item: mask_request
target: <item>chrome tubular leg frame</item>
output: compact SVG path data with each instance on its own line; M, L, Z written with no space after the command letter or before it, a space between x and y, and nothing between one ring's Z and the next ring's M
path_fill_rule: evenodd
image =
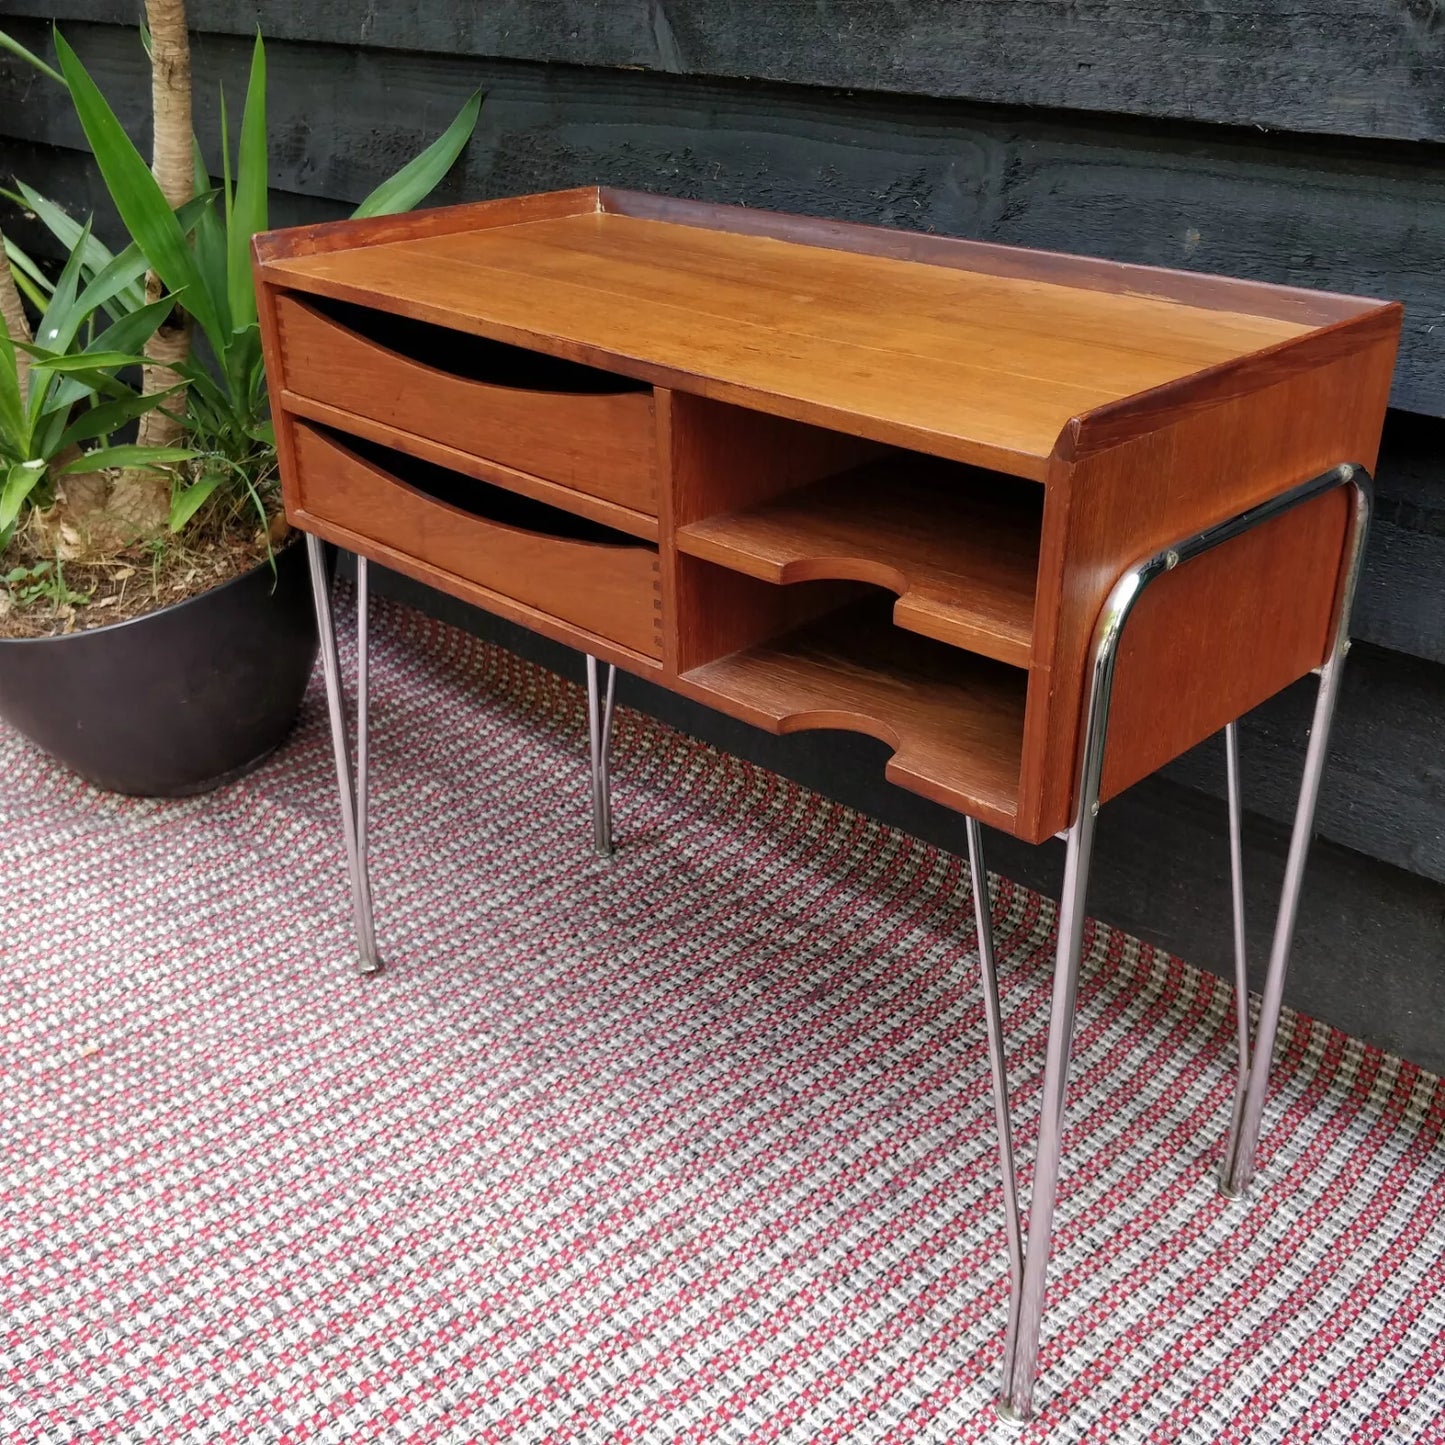
M605 699L599 684L599 660L590 654L586 658L588 697L588 713L594 836L594 847L599 856L612 856L613 842L610 801L610 746L615 696L616 666L608 663Z
M1014 1237L1010 1234L1011 1289L998 1411L1010 1423L1024 1422L1031 1413L1060 1163L1075 1005L1085 926L1085 902L1102 779L1110 704L1120 635L1136 602L1148 584L1168 571L1336 487L1350 486L1354 497L1353 522L1343 561L1332 652L1323 669L1252 1062L1239 1091L1223 1179L1231 1191L1242 1191L1252 1168L1284 980L1342 658L1348 647L1348 623L1369 517L1373 487L1365 469L1347 463L1136 563L1115 584L1100 615L1094 636L1093 669L1085 714L1073 820L1066 833L1067 848L1035 1166L1022 1268L1017 1269ZM1006 1121L1009 1111L1002 1046L994 1041L996 998L991 1004L992 946L984 971L997 1111ZM1236 964L1242 970L1242 869L1235 905ZM1000 1125L1000 1155L1006 1169L1011 1166L1011 1137ZM1232 804L1237 793L1237 765L1233 770Z
M375 973L382 965L376 942L371 891L367 862L367 828L369 765L368 715L369 689L368 656L368 574L366 558L357 557L358 659L357 700L357 765L354 779L329 589L322 540L308 533L306 539L340 799L344 840L362 973Z
M1302 885L1344 659L1349 647L1348 628L1349 607L1358 577L1369 515L1371 493L1368 485L1356 485L1356 517L1341 612L1332 651L1321 672L1265 981L1252 1051L1248 1051L1248 981L1240 977L1237 1003L1241 1047L1240 1078L1226 1151L1219 1177L1220 1191L1230 1198L1243 1197L1252 1179L1276 1033L1283 1002L1284 982L1297 919ZM1242 904L1236 904L1236 915L1242 914Z
M981 828L976 819L965 817L970 875L976 923L977 944L992 1081L1008 1255L1011 1299L1019 1297L1024 1270L1022 1230L1012 1136L1003 1027L996 968L988 878L983 855ZM1006 1359L1012 1355L1015 1320L1011 1313L1009 1338L1005 1352ZM1010 1419L1005 1402L1001 1400L1000 1411Z
M1247 1090L1249 1054L1249 1004L1248 953L1245 920L1242 833L1242 796L1237 722L1230 722L1224 730L1230 841L1230 861L1236 1001L1237 1043L1237 1076L1232 1118L1237 1121L1242 1101ZM1233 1151L1233 1128L1226 1155Z

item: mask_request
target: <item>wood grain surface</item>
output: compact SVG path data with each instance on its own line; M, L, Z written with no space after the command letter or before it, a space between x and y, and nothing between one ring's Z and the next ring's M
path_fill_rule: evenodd
M292 515L301 526L323 521L365 540L362 551L382 543L393 557L409 558L564 622L647 657L661 658L657 550L646 545L574 540L493 520L423 493L305 422L295 427Z
M510 383L515 357L505 354L486 362L487 380L458 372L457 347L447 345L448 332L439 327L409 355L379 344L295 297L283 295L277 300L277 332L283 370L302 394L515 469L545 478L639 512L656 514L655 451L652 392L619 388L613 393L536 390Z
M834 727L868 733L895 749L885 769L889 780L1011 832L1015 829L1026 673L893 628L888 605L875 597L837 611L795 631L688 671L677 681L685 693L776 733Z
M679 550L777 585L836 578L875 584L899 594L892 613L895 625L1019 667L1030 663L1042 501L1040 488L903 452L805 487L753 509L718 514L680 528L675 535Z
M880 266L877 258L815 246L600 212L263 262L271 281L364 304L384 295L388 309L509 342L539 344L551 352L798 419L1042 480L1055 442L1071 418L1304 334L1301 323L903 260Z
M683 392L659 389L656 393L662 534L673 540L679 528L691 522L760 504L820 478L836 475L880 453L877 443ZM854 595L857 589L843 584L805 589L762 586L742 573L689 558L674 545L661 547L664 614L664 655L671 675L790 629Z
M295 418L303 418L371 442L391 447L399 452L497 486L655 544L659 535L658 518L504 465L327 404L282 390L278 398L283 426Z
M1035 634L1036 687L1031 687L1021 811L1042 837L1070 822L1084 694L1099 611L1119 575L1154 552L1349 459L1374 468L1394 352L1393 337L1378 335L1379 319L1370 314L1339 326L1356 331L1360 352L1302 372L1282 364L1278 352L1265 352L1240 368L1258 383L1254 393L1224 392L1209 405L1182 409L1152 431L1097 451L1084 444L1079 461L1057 460L1059 475L1045 502ZM1105 774L1114 786L1140 775L1129 751L1157 765L1204 739L1207 716L1218 716L1214 728L1254 706L1323 660L1307 641L1324 635L1332 611L1343 533L1343 514L1332 531L1296 514L1273 532L1278 547L1265 558L1234 542L1234 557L1251 557L1250 567L1232 568L1228 554L1204 560L1193 582L1173 572L1152 585L1147 605L1154 647L1122 656L1117 687L1146 711L1136 725L1123 719L1111 738ZM1241 599L1258 594L1257 608L1218 606L1206 665L1196 669L1170 642L1201 628L1198 609L1210 588L1236 588ZM1285 647L1275 608L1297 606L1304 615L1323 612ZM1297 594L1257 575L1262 566L1295 578Z

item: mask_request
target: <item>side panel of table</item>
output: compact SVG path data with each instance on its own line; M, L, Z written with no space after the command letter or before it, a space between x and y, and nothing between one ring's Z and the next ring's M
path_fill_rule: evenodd
M1099 611L1115 580L1136 560L1346 461L1374 468L1398 335L1399 307L1385 308L1139 401L1140 417L1085 416L1050 476L1040 563L1035 672L1030 691L1021 807L1041 839L1070 822L1081 709ZM1345 497L1330 495L1153 583L1132 619L1117 676L1102 796L1111 797L1321 664L1327 649L1348 508Z

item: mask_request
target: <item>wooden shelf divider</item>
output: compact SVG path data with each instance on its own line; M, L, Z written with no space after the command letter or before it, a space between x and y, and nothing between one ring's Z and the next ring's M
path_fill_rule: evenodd
M692 669L678 679L688 693L777 734L831 727L868 733L895 749L885 771L889 779L941 803L1006 829L1013 825L1018 801L1027 672L896 628L878 599L870 598L832 613L780 637Z
M1022 668L1030 665L1043 492L1038 485L918 454L899 453L814 483L759 506L690 523L677 529L676 546L685 553L777 585L842 578L875 584L898 594L892 619L901 628Z

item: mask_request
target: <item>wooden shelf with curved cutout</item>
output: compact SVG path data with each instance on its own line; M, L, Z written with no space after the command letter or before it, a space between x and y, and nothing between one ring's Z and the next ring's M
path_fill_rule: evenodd
M875 584L898 594L892 621L901 628L1022 668L1030 666L1043 494L1040 486L941 459L899 452L748 509L691 522L677 529L677 547L684 553L777 585L838 578Z
M693 697L777 734L830 727L867 733L895 749L885 771L891 781L1006 830L1014 825L1019 791L1027 672L894 627L886 599L869 597L769 641L691 669L679 678L680 687Z

